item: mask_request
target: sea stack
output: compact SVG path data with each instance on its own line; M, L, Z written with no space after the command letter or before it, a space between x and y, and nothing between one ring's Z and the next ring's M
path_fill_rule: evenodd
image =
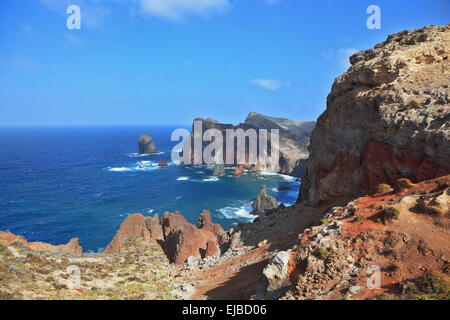
M143 133L140 138L139 141L138 145L139 149L139 154L152 154L157 153L156 147L154 142L152 138L145 133Z
M277 202L275 198L267 194L267 189L266 185L262 185L261 189L254 202L253 203L253 210L254 208L253 214L258 215L264 215L272 213L276 208L277 210Z
M211 175L215 177L217 176L221 176L225 174L224 164L215 164Z

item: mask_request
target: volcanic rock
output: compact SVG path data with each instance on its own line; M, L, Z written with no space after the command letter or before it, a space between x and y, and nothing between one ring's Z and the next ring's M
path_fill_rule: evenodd
M242 165L237 165L235 168L233 175L234 176L239 176L243 174L244 174L244 166Z
M373 193L380 183L394 185L399 178L408 178L415 183L445 175L450 173L450 108L449 104L450 84L449 70L450 42L450 25L444 26L432 26L412 31L405 31L389 36L387 40L371 49L357 53L350 58L351 66L348 71L335 80L327 100L327 109L320 117L311 135L310 158L302 181L299 201L307 201L314 204L340 198Z
M4 232L0 231L0 244L8 245L13 242L17 241L21 243L31 250L36 251L43 251L64 253L75 254L82 254L82 248L79 244L79 239L75 238L71 239L67 244L59 245L52 245L47 243L41 242L29 242L22 237L14 234L8 231Z
M157 153L157 150L154 142L152 138L145 133L143 133L140 138L138 143L139 153L140 154L150 154Z
M267 188L264 184L261 188L259 193L253 203L253 209L254 209L253 213L259 215L269 214L270 213L278 207L277 202L275 198L267 194Z
M167 167L168 165L167 161L162 159L162 160L159 161L158 166L161 167Z
M268 284L266 291L266 299L274 299L278 298L285 293L285 290L289 284L288 271L288 267L290 260L290 253L285 251L280 251L274 255L270 258L268 264L263 271L264 276L267 278Z

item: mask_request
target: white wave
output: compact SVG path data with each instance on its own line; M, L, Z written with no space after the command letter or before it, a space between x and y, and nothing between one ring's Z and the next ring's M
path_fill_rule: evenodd
M219 178L217 177L212 177L208 178L202 179L202 181L207 182L214 182L219 181Z
M154 211L154 209L148 209L147 212L149 214L153 213Z
M158 155L164 154L164 152L155 152L157 153L147 154L131 153L128 154L128 157L133 157L131 158L138 157L145 157L149 156Z
M240 206L231 206L222 208L218 210L225 218L230 219L243 219L247 221L252 222L257 217L256 215L252 215L251 212L253 212L253 206L252 208L253 201L244 204Z
M127 167L118 167L114 168L108 168L108 171L119 172L123 172L132 171L132 169Z
M296 180L298 178L295 178L295 177L283 174L271 172L267 172L263 171L258 173L260 174L258 175L263 176L278 176L282 178L287 181L292 181L292 182Z
M190 179L191 178L186 176L182 176L178 178L177 177L177 181L185 181Z

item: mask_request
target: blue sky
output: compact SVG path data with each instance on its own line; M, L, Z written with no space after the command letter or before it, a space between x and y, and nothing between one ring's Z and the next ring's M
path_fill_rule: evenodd
M250 111L297 120L314 120L326 109L326 97L330 90L333 80L348 68L348 58L353 52L369 48L385 40L388 34L432 24L441 25L450 22L450 0L396 1L268 0L0 0L0 125L132 125L155 124L190 124L195 117L212 117L224 122L237 123L243 121ZM67 6L77 4L81 9L81 30L70 30L66 28ZM367 7L373 3L381 8L381 30L370 30L366 27Z

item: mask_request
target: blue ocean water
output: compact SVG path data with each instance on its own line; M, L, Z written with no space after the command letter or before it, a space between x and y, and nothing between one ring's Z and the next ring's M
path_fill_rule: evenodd
M210 209L213 221L227 228L239 223L252 221L251 204L263 183L267 185L269 194L275 196L278 202L288 205L295 203L300 183L295 178L278 175L248 174L238 177L232 177L233 169L227 169L225 176L214 178L209 177L210 168L204 166L182 167L171 163L171 151L177 142L170 142L170 136L175 127L86 127L0 128L0 230L9 230L31 241L42 241L54 244L65 243L73 237L79 237L84 250L96 252L106 247L127 215L138 212L148 216L179 210L191 223L196 223L203 209ZM137 142L142 131L152 136L160 153L146 156L137 156ZM166 168L156 167L160 159L166 159L170 165ZM278 186L285 186L291 190L276 192Z

